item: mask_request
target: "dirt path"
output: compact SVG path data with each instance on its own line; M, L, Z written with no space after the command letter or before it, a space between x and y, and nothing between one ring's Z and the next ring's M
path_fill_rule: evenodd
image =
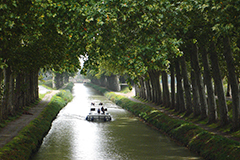
M133 92L130 92L126 94L118 92L114 92L117 94L122 95L127 97L132 101L145 104L154 108L155 108L160 111L164 113L170 117L177 119L180 119L186 121L183 117L179 117L174 115L168 111L166 110L165 110L159 106L156 105L152 103L146 103L132 97L135 95ZM195 122L190 122L193 123L198 126L203 128L205 130L213 133L216 134L220 135L233 140L240 142L240 138L234 137L231 135L227 133L222 132L214 128L211 128L204 124L200 124Z
M0 130L0 148L1 148L6 144L12 140L15 136L17 136L20 131L33 120L39 115L48 104L50 101L53 95L60 91L56 90L54 90L49 93L45 95L43 99L39 102L39 104L33 107L24 114L20 116L20 117L13 121L8 123L5 127Z

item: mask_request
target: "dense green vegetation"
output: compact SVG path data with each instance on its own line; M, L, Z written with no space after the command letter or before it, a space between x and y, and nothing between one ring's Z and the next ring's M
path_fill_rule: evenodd
M240 44L239 35L239 16L240 2L233 0L222 1L218 0L184 0L163 0L159 1L153 0L146 1L126 0L78 0L23 0L2 0L0 6L1 15L0 28L0 73L1 91L0 120L5 119L8 115L12 115L20 108L29 104L38 98L38 73L41 69L45 70L50 69L56 74L57 89L62 83L61 78L64 73L73 73L80 69L79 57L83 57L85 61L81 73L88 74L93 80L97 78L104 81L111 88L118 90L117 85L111 86L112 82L106 82L105 75L115 80L117 75L127 75L129 79L135 82L137 94L141 97L157 104L162 104L180 113L184 112L188 115L199 116L203 119L208 119L208 123L214 123L219 122L220 127L231 123L233 130L238 130L240 126L239 119L240 106L239 101L239 53ZM228 108L222 81L224 77L227 81L231 89L232 107ZM171 88L168 84L168 75L171 75ZM162 86L159 82L161 77Z
M106 89L92 84L88 84L92 87L101 92L112 101L118 105L130 111L135 115L143 119L148 123L159 129L160 131L165 133L182 144L187 147L192 151L197 153L203 157L203 158L211 160L215 159L220 160L230 159L234 160L239 158L240 150L240 143L229 139L222 136L211 133L206 131L200 127L190 122L185 121L176 119L169 117L165 114L154 108L141 103L134 102L123 96L115 94L114 92L110 92Z
M24 107L38 99L38 81L39 71L46 70L52 70L55 74L56 88L60 88L62 85L62 78L63 76L68 78L71 74L76 72L80 68L79 59L79 50L70 42L71 36L70 32L67 26L67 21L72 19L68 17L75 17L69 11L69 14L64 14L70 9L69 7L65 8L68 4L63 1L56 3L52 1L24 0L25 1L15 0L1 0L0 5L0 76L0 86L1 92L0 97L1 101L0 108L0 122L9 116L13 115ZM62 19L63 15L70 16Z
M52 121L53 121L60 110L73 98L71 92L68 90L62 90L54 96L52 98L49 104L39 116L28 124L25 128L23 128L17 136L11 141L3 147L0 150L0 159L5 159L3 160L12 159L29 159L32 154L37 151L37 150L39 146L42 142L43 138L47 133L49 130L51 126Z
M181 113L186 111L186 115L200 116L202 120L208 118L208 123L219 123L220 127L231 123L233 130L239 130L239 113L240 109L239 98L239 42L239 19L238 12L240 8L240 2L231 0L223 1L192 0L190 1L165 0L161 1L126 1L108 1L94 2L96 10L92 11L95 16L89 16L88 22L94 27L89 26L89 30L96 35L93 42L87 45L88 59L84 64L82 72L86 71L95 84L106 84L106 79L113 74L118 75L127 75L130 80L134 80L137 89L137 93L140 97L148 100L160 105L162 104ZM228 108L226 101L226 95L231 95L232 101L232 107ZM226 80L231 91L225 92L223 86L223 79ZM171 88L168 84L168 76L171 75ZM160 77L163 84L160 85ZM109 82L106 86L113 82Z

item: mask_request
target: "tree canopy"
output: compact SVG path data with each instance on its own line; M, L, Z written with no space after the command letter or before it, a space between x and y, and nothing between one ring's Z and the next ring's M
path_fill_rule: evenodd
M98 78L103 74L127 74L130 79L134 80L156 74L157 75L162 71L170 73L169 67L182 66L175 71L179 72L181 67L182 73L177 73L178 82L181 83L183 73L185 78L185 87L188 87L186 79L190 76L190 71L196 72L198 87L204 95L203 85L200 79L201 72L207 68L202 61L206 60L205 53L209 55L211 66L211 74L213 75L214 83L221 85L217 80L227 76L232 86L237 85L235 79L239 78L238 73L240 73L239 54L240 43L239 34L239 18L240 2L233 0L224 1L216 0L184 0L180 1L176 0L149 0L145 1L129 0L51 0L1 0L0 7L0 69L10 67L13 72L20 72L24 70L39 70L40 68L51 69L58 73L69 72L73 73L80 69L79 58L86 57L81 73L94 73ZM178 85L178 93L182 87ZM203 105L205 100L201 99ZM185 57L181 60L179 57Z

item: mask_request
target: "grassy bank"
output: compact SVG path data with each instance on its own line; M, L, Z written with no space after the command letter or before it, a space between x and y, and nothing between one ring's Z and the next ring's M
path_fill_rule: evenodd
M60 110L73 98L71 92L67 90L61 90L58 94L54 95L48 105L38 117L32 121L26 127L22 129L18 135L11 141L3 147L0 150L0 159L5 160L13 160L18 159L20 160L29 159L33 153L37 150L40 144L41 144L44 137L48 132L51 126L52 121L53 121Z
M219 135L214 134L205 130L200 127L196 126L195 124L191 123L181 120L171 118L163 113L159 111L154 108L141 103L134 102L123 96L117 95L114 93L93 84L87 84L101 92L109 99L114 102L121 107L130 111L135 115L140 117L150 124L154 126L163 132L182 144L187 147L192 151L197 153L206 159L212 160L216 159L217 160L236 160L240 158L240 143L229 139Z

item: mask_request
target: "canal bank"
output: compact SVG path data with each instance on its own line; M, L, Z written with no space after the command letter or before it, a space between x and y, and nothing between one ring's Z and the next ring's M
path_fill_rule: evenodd
M10 123L5 127L1 131L1 141L5 142L6 138L10 137L12 139L0 149L0 159L4 160L27 159L31 157L32 153L36 152L41 144L44 137L48 132L51 127L51 124L60 110L73 98L71 92L68 90L62 90L58 91L53 91L50 93L45 95L44 99L36 106L31 109L26 116L26 113L16 120ZM12 129L16 131L16 133L11 132Z
M95 89L101 92L112 101L118 105L128 110L134 114L134 115L138 116L144 120L149 124L152 125L178 142L185 146L191 151L197 153L206 159L212 160L216 159L217 160L224 160L228 159L231 160L235 160L240 158L240 143L236 141L227 138L207 131L200 127L192 123L177 119L172 118L153 107L146 105L146 104L134 102L125 97L126 96L117 95L113 92L109 92L107 89L97 86L93 84L87 84Z

